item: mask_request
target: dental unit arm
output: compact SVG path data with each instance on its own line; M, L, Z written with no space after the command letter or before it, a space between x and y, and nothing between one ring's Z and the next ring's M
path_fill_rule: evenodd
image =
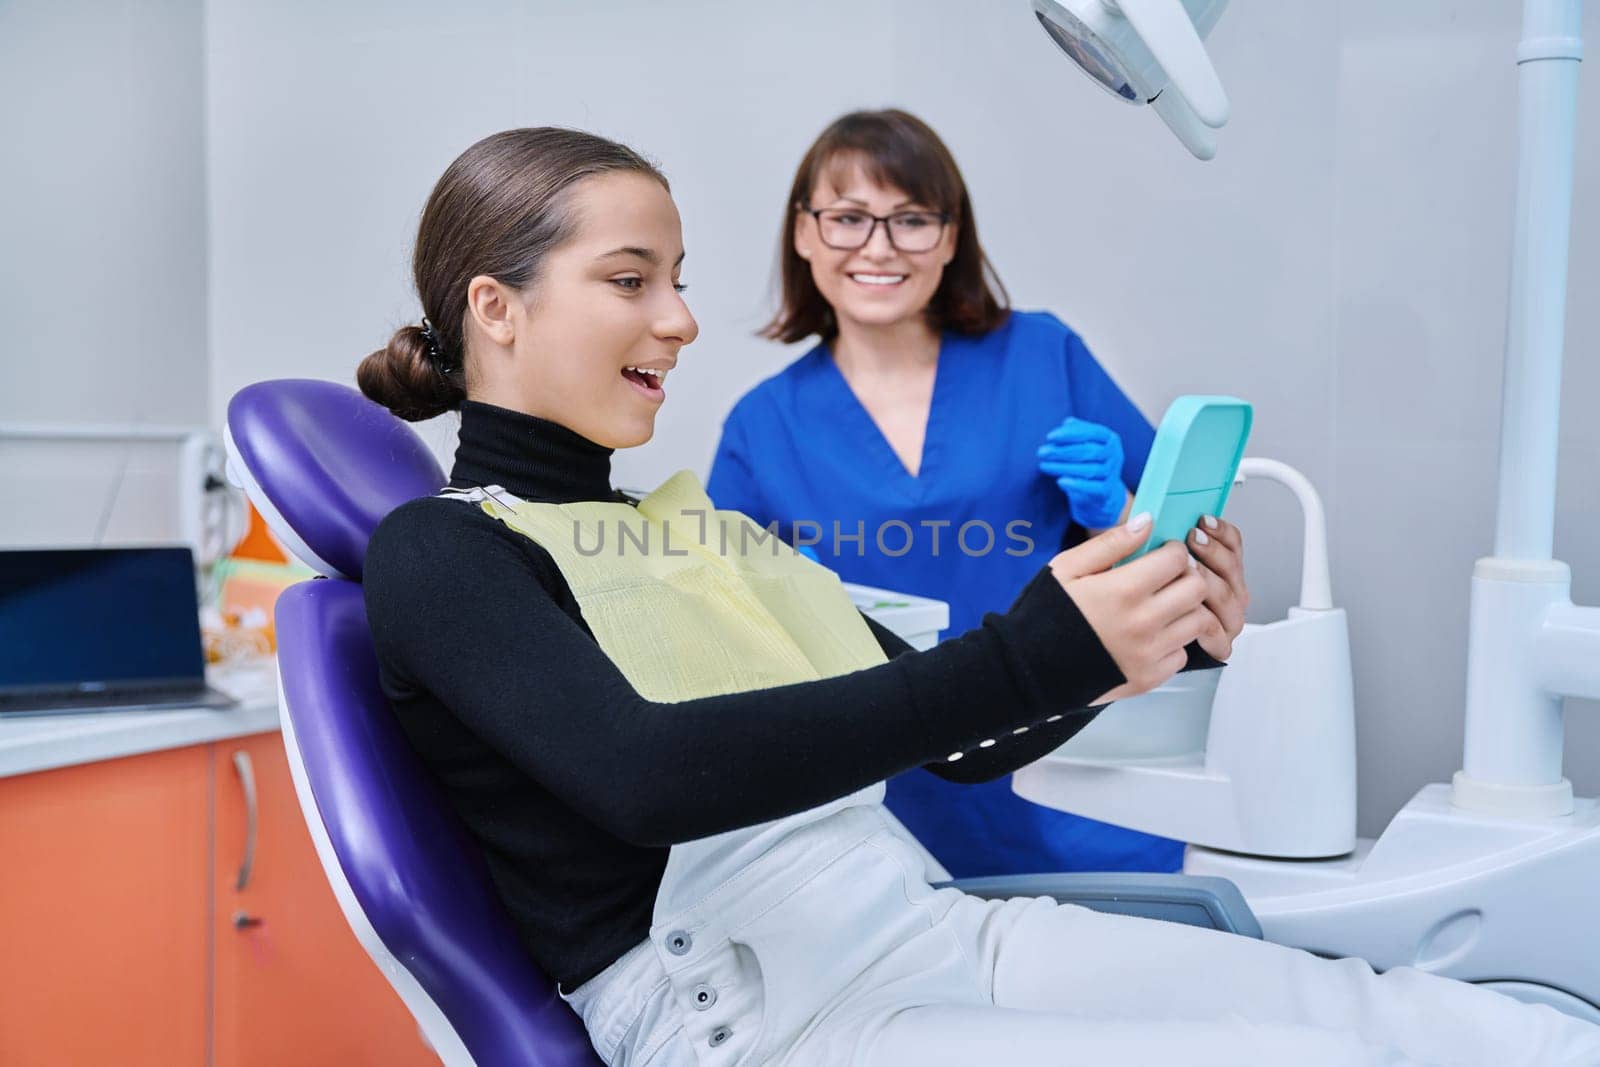
M1594 922L1591 887L1600 879L1600 800L1575 797L1562 769L1564 697L1600 697L1600 609L1572 604L1569 567L1552 557L1579 63L1583 56L1581 0L1524 0L1521 43L1516 51L1519 86L1518 168L1504 372L1495 554L1477 561L1471 581L1463 764L1450 784L1426 784L1375 839L1357 838L1345 856L1287 861L1294 843L1207 793L1205 778L1224 757L1211 751L1238 708L1224 699L1230 679L1258 684L1252 727L1265 733L1287 729L1275 716L1299 714L1297 672L1309 665L1330 687L1348 666L1328 642L1320 665L1306 661L1278 678L1251 661L1251 631L1235 645L1244 654L1222 671L1205 736L1206 753L1165 751L1149 757L1076 748L1093 726L1050 758L1017 776L1019 793L1050 805L1190 839L1184 872L1225 876L1240 888L1270 940L1330 955L1362 957L1379 969L1405 965L1475 982L1600 1023L1600 923ZM1131 18L1114 33L1086 32L1076 50L1060 39L1094 20L1080 18L1045 27L1069 56L1101 47L1136 64L1145 27ZM1237 782L1270 778L1275 766L1305 772L1300 754L1261 749L1255 766L1226 767ZM1166 788L1166 804L1210 804L1192 820L1116 794ZM1324 752L1324 775L1345 777L1353 799L1355 762L1340 744ZM1034 0L1035 15L1058 7L1130 10L1129 0ZM1284 826L1303 836L1310 856L1314 817L1286 812ZM1314 808L1331 779L1312 776L1297 803ZM1088 783L1066 784L1065 763ZM1194 16L1197 38L1211 27ZM1192 17L1204 5L1183 0Z
M1064 747L1014 775L1015 792L1037 802L1147 832L1240 853L1298 859L1340 856L1356 846L1354 715L1346 614L1332 605L1323 507L1315 488L1297 470L1273 460L1247 457L1239 466L1239 481L1268 480L1287 486L1299 500L1305 523L1300 603L1285 618L1266 625L1247 625L1236 641L1228 668L1181 674L1155 691L1111 705Z

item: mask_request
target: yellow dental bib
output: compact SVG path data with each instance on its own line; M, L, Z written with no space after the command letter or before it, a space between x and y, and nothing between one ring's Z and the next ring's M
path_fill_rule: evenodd
M596 640L641 695L653 701L672 702L783 685L837 675L884 662L885 655L834 573L803 557L739 512L717 511L692 473L681 470L635 506L617 502L530 503L496 490L482 496L482 510L547 549L569 585Z

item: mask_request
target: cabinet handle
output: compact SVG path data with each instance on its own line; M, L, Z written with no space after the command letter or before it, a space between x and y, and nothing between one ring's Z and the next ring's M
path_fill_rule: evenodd
M247 829L244 855L236 881L236 891L243 891L248 884L252 871L256 849L258 816L257 811L257 791L252 761L248 752L240 750L233 752L232 761L241 782L245 798L247 817Z

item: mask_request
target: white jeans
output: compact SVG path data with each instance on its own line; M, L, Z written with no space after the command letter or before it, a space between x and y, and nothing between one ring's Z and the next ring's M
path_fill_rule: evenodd
M1339 1065L1360 1064L1600 1065L1600 1029L1543 1007L1404 967L1378 976L1362 961L1329 961L1293 949L1215 931L1105 914L1036 897L991 902L927 886L917 853L871 806L847 809L804 827L753 865L759 870L720 881L696 908L663 916L646 941L569 997L611 1067L734 1067L747 1064L904 1067L1094 1064Z

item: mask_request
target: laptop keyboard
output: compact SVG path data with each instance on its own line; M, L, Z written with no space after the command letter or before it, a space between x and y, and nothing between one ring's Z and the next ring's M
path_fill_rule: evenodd
M182 706L201 703L209 694L204 687L185 686L122 692L79 692L48 694L0 694L0 714L10 711L69 710L86 710L123 707L141 707L153 705Z

